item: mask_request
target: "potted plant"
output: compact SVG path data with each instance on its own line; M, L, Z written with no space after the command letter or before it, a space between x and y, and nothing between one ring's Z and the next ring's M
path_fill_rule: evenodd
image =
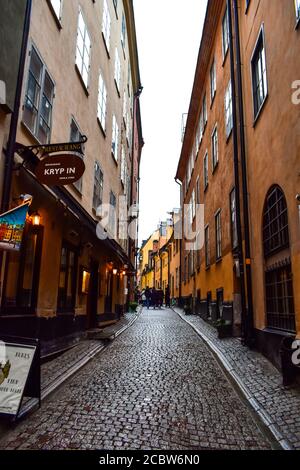
M221 339L232 336L232 325L231 321L226 321L225 319L221 318L215 322L215 327L217 328L218 334L218 338Z
M130 313L134 313L136 312L138 307L138 303L136 302L130 302L129 305L129 309Z
M183 309L185 313L185 315L190 315L192 314L192 310L190 306L191 305L185 304L183 308Z

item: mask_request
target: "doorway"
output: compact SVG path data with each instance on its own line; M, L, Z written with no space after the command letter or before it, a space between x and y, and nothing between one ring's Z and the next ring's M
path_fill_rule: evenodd
M113 293L113 274L111 270L107 272L107 278L106 283L107 281L107 286L105 302L105 313L112 313Z
M87 307L88 329L91 329L97 327L98 304L99 290L99 264L96 260L92 260L90 267L90 279L88 295L87 303Z

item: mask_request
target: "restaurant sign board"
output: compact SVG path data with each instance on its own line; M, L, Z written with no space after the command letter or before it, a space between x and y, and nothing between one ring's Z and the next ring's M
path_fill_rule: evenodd
M85 165L82 158L75 154L60 154L58 155L52 155L46 157L39 162L35 170L36 176L41 183L50 186L62 186L74 183L81 178L85 170Z

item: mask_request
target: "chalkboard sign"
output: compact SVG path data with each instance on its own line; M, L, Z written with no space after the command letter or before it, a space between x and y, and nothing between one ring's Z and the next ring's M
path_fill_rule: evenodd
M12 337L0 337L0 416L17 419L21 406L24 395L39 399L39 406L41 397L40 388L40 349L38 340Z

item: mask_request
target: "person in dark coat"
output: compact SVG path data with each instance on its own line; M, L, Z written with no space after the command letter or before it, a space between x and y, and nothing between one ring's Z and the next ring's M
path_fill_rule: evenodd
M144 293L146 298L146 305L148 310L149 310L151 298L151 292L148 286L147 286Z
M163 304L164 297L164 293L162 289L159 289L157 292L157 305L159 309L161 309Z
M151 296L152 304L152 305L155 310L158 305L158 294L157 296L158 291L154 288L152 290L152 298Z
M170 289L168 284L165 290L165 303L166 307L170 308Z

